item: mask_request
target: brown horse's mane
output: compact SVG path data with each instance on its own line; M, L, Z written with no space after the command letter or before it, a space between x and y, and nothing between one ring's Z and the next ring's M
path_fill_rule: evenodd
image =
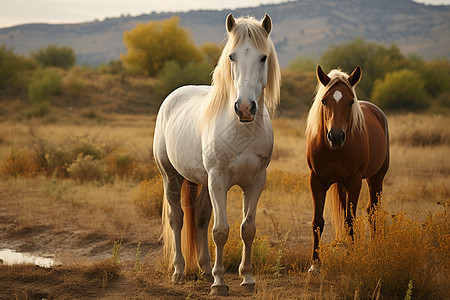
M337 69L333 69L328 75L330 81L325 87L322 83L318 82L316 88L316 94L307 119L306 136L311 139L318 135L323 127L324 120L323 119L323 106L321 101L330 88L340 81L346 84L353 93L355 102L352 106L351 118L350 123L348 128L350 132L356 132L365 133L365 119L355 92L355 88L351 86L348 80L349 75Z

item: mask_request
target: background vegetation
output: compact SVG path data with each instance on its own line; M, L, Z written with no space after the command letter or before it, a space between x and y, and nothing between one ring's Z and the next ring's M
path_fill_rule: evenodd
M265 188L258 210L258 233L253 250L254 267L259 278L268 278L269 286L260 285L258 298L298 297L298 286L305 286L304 297L355 298L402 298L409 293L418 297L438 298L448 294L450 263L448 205L450 190L448 185L450 136L448 115L450 107L450 62L445 59L426 61L416 55L405 57L395 45L384 46L357 39L344 44L332 45L320 58L298 57L282 71L281 116L273 120L276 142ZM168 278L168 274L161 274L156 261L162 193L161 181L151 156L152 130L159 105L166 95L179 86L187 84L209 84L211 72L220 54L221 46L209 43L197 48L176 18L139 26L124 36L130 55L96 68L74 66L70 49L52 45L26 57L15 54L12 49L0 47L0 183L4 206L14 220L15 234L46 231L58 236L51 228L67 227L74 232L85 230L77 239L59 239L64 246L99 249L98 241L112 242L124 237L124 256L135 258L137 245L151 234L155 245L143 245L143 251L151 252L144 263L130 275L125 264L121 265L126 275L119 274L114 264L114 275L146 281L150 272L154 278ZM391 131L391 167L385 182L385 194L377 215L377 233L372 232L362 211L356 217L356 237L354 243L344 238L332 244L333 235L328 222L321 248L322 272L318 278L307 277L305 271L309 268L312 207L308 183L308 168L303 158L305 151L304 124L316 84L315 69L319 63L327 71L337 67L349 73L359 64L364 72L357 91L360 98L370 98L387 112ZM225 254L227 270L234 275L238 266L242 249L238 229L241 216L241 190L234 188L229 191L229 211L231 231ZM200 279L193 286L181 287L183 296L203 294L197 291ZM282 289L273 289L274 278L283 278ZM360 208L367 202L367 188L363 187ZM289 293L285 286L291 284L297 288L297 293ZM118 262L119 251L117 246L114 260ZM137 40L145 41L140 50ZM154 45L149 36L159 40ZM152 63L152 57L158 57L157 63ZM314 285L318 293L309 290Z

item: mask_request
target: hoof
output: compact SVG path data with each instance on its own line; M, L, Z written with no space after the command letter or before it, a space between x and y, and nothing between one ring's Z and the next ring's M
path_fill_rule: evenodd
M241 284L241 286L244 290L244 291L248 293L252 293L256 292L256 286L253 282L253 284Z
M214 278L212 274L205 274L203 275L205 279L208 283L212 283L214 282Z
M319 274L319 269L316 265L312 264L310 268L308 270L308 274L313 275L311 276L315 276Z
M210 295L213 296L227 296L229 295L228 290L229 292L229 289L227 285L213 285L212 287L211 285L211 290Z
M177 285L185 283L184 282L185 278L183 274L173 274L171 279L173 284Z

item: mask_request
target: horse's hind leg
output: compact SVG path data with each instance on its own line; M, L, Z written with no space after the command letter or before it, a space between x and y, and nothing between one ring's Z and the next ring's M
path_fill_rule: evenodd
M197 255L199 267L203 270L205 278L209 282L213 282L212 270L211 263L211 258L209 253L208 234L209 224L211 217L212 208L209 193L207 186L203 186L201 192L199 196L195 202L195 221L196 235Z
M373 210L377 204L380 197L381 198L383 181L388 169L389 165L389 161L390 160L386 159L382 167L374 176L367 178L367 183L368 183L370 199L367 208L367 212L369 216L372 214Z
M182 281L184 276L185 262L182 254L181 245L181 231L183 224L183 216L184 214L180 204L180 198L181 188L183 181L183 177L177 173L167 177L163 176L165 194L169 205L168 215L169 221L170 226L173 232L175 245L175 250L173 263L174 265L174 272L171 280L175 283Z

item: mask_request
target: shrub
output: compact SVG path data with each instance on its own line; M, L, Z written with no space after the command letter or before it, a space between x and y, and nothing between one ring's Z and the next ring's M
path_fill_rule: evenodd
M2 164L0 168L0 174L6 177L10 177L11 176L15 177L20 176L24 176L26 177L33 176L39 171L39 167L31 158L25 151L16 149L16 147L11 147L10 154L4 159Z
M24 63L21 57L15 55L12 49L8 49L4 46L0 46L0 89L5 89L11 86L17 86L19 79L19 74L24 68Z
M73 49L65 46L50 45L46 47L43 47L35 52L31 52L31 57L38 61L42 66L47 67L57 67L65 69L68 69L74 66L76 61L75 53Z
M410 70L405 69L386 74L384 80L377 80L374 87L372 97L373 102L380 106L382 108L389 110L419 110L427 108L429 105L424 87L424 83L418 74Z
M430 267L436 259L429 245L427 230L423 228L422 224L407 219L404 214L400 214L388 220L386 211L380 205L373 214L374 227L368 225L367 218L363 216L354 219L354 240L348 237L343 240L335 242L330 245L320 245L319 254L322 264L322 271L326 279L333 281L339 288L335 291L345 298L353 297L356 291L361 298L370 298L378 288L383 296L394 297L404 297L409 288L410 281L414 283L413 293L415 297L437 295L442 292L442 286L436 285L436 280L441 280L447 270L431 270ZM438 241L436 248L440 250L449 239ZM437 229L440 235L442 229Z
M155 88L160 99L164 99L168 94L177 88L185 85L192 84L211 84L211 76L210 76L212 69L210 65L204 62L203 63L193 62L188 63L185 67L180 66L177 62L173 61L168 61L164 66L159 76L159 82Z
M150 218L155 217L160 217L162 212L163 190L163 186L162 179L158 176L157 176L150 179L141 181L137 190L132 198L132 202L140 208L144 215Z
M81 152L74 161L69 165L68 164L67 170L69 177L81 183L90 181L105 182L107 178L107 173L103 161L96 159L90 155L83 155Z
M133 156L129 153L125 151L116 151L104 159L107 166L109 174L116 175L121 178L132 177L134 174L136 166L136 161Z
M49 97L59 92L62 82L62 78L58 71L51 69L39 69L34 73L30 83L28 85L28 93L29 99L32 105L32 115L41 116L45 115L48 111L50 106Z

